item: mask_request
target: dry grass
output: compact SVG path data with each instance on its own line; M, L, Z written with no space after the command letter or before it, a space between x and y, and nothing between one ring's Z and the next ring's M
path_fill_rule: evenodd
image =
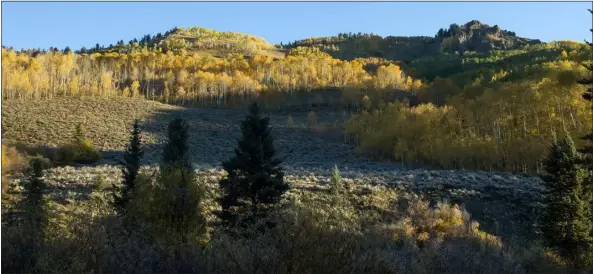
M488 40L493 41L499 41L503 39L500 37L498 37L492 34L487 34L486 37Z
M129 137L127 132L135 118L147 119L160 111L166 111L175 107L147 100L127 98L87 98L83 99L65 98L56 98L49 100L40 100L21 102L3 100L2 105L2 141L9 144L18 143L34 146L43 146L56 147L70 142L76 125L80 123L86 130L87 137L92 140L95 146L103 150L118 150L122 148Z

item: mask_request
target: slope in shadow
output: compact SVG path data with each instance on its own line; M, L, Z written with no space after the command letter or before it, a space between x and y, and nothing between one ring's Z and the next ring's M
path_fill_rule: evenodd
M220 109L174 108L159 111L148 119L142 126L143 134L153 140L158 140L145 144L145 154L143 164L157 164L160 160L162 147L167 139L167 127L169 122L176 118L181 118L186 120L190 126L189 148L195 165L205 167L216 167L233 155L237 140L240 136L240 122L245 118L246 110ZM352 146L344 144L337 130L329 126L323 131L316 131L304 127L307 117L307 112L295 112L291 114L297 128L287 128L286 123L287 116L277 113L269 114L278 157L284 160L284 166L294 168L304 168L311 167L332 168L335 164L339 166L360 169L396 169L400 166L389 164L379 164L367 158L356 156ZM121 158L123 151L105 151L103 160L100 164L114 164ZM341 119L341 113L317 113L320 122L329 125L333 125L334 121Z

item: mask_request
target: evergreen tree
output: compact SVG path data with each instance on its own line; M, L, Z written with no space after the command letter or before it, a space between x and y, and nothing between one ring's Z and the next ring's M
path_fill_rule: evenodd
M331 179L331 185L332 193L336 196L341 195L339 194L343 193L344 189L342 182L341 176L340 175L339 170L336 165L333 170L332 176Z
M187 143L189 136L189 126L182 118L177 118L170 123L168 127L168 137L169 141L164 148L163 152L162 167L166 169L169 168L180 169L183 177L181 184L186 185L191 179L188 177L191 172L191 163L189 155L189 147Z
M339 172L339 169L335 165L331 178L331 183L330 187L332 195L332 198L334 205L339 206L343 205L344 197L343 198L344 191L344 187L342 181L342 179Z
M135 120L131 134L130 141L124 153L124 159L121 163L123 166L122 170L123 178L122 186L115 188L119 191L114 196L114 204L119 213L123 213L131 197L134 187L134 182L138 174L140 167L140 160L144 153L141 147L142 140L140 134L139 120Z
M22 261L15 264L21 267L23 272L29 272L34 269L37 263L37 255L45 239L45 227L47 223L47 210L43 193L45 186L43 179L43 170L49 166L49 160L40 157L36 157L31 160L26 183L24 186L24 196L17 208L21 212L23 217L19 225L19 229L22 233L22 243L20 247L23 255Z
M589 101L593 101L593 64L589 63L590 64L582 64L589 72L589 76L585 78L578 81L581 84L587 87L587 91L583 94L583 98ZM584 140L589 140L590 143L580 150L580 152L585 154L585 163L589 170L593 171L593 132L592 132L581 138ZM593 42L587 42L588 45L593 49ZM589 9L589 11L593 16L593 10ZM593 114L593 103L592 106L591 104ZM593 33L593 29L589 30Z
M159 218L170 220L169 225L172 225L176 235L179 237L182 244L186 244L191 240L188 235L203 235L205 232L205 218L200 210L200 206L203 195L203 190L195 183L189 155L189 147L187 143L189 136L189 126L183 119L177 118L170 123L168 127L168 135L169 141L164 147L160 173L158 180L161 187L159 201L161 208L161 214Z
M269 125L269 117L262 118L258 103L253 103L249 108L249 113L241 124L242 137L238 141L238 146L235 150L235 156L229 160L221 163L228 176L220 181L219 185L223 194L220 202L222 209L220 216L223 221L228 224L233 224L237 216L233 209L244 212L251 210L250 219L254 222L256 217L264 214L270 206L278 202L282 194L290 188L284 181L284 174L280 165L282 160L275 158L275 151Z
M592 196L590 186L585 183L589 173L579 165L581 156L576 149L574 143L568 134L566 138L559 142L555 141L545 162L545 171L548 173L542 176L546 189L543 202L544 208L540 221L544 238L550 247L558 249L561 255L570 260L577 268L591 264L593 239L591 235L592 230L591 215L592 217L591 206Z

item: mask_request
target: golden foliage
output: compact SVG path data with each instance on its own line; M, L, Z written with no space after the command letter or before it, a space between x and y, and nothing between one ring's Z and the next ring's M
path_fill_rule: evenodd
M452 92L447 101L449 105L438 107L430 103L409 107L403 103L391 103L380 112L363 113L353 118L347 124L345 132L355 137L360 151L380 158L391 159L410 165L426 164L442 168L459 168L529 172L537 172L541 167L541 161L555 132L569 131L575 140L589 132L591 125L590 107L581 98L584 88L573 83L577 80L574 71L559 72L557 79L545 78L537 84L508 83L493 90L487 88L481 95L474 98L465 97L463 92ZM441 95L452 88L446 81L436 80L435 85L441 85Z
M3 194L8 190L9 184L9 176L15 173L23 172L28 168L28 164L27 157L16 150L16 148L7 146L3 144L1 147L1 159L2 185L1 189Z
M141 50L128 53L93 53L92 55L54 52L40 54L34 57L22 53L18 54L11 50L2 49L2 90L4 99L22 98L27 99L66 95L77 96L82 95L99 96L128 95L127 87L131 96L135 97L141 95L147 98L173 102L182 101L196 101L202 103L216 99L216 104L226 104L230 102L249 100L264 91L283 92L310 91L330 87L374 87L382 89L406 89L413 88L414 80L405 76L397 65L391 64L379 68L376 77L363 69L365 60L341 61L319 51L297 48L286 58L276 60L264 55L255 55L246 59L243 55L232 53L223 58L215 58L209 55L163 53L156 51ZM215 35L214 33L201 30L191 30L199 35ZM175 40L167 40L170 46L174 46Z

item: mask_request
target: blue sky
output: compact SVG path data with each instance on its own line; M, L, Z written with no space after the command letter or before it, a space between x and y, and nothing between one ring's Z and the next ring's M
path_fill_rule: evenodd
M2 2L2 45L17 48L47 48L51 46L62 48L69 46L74 49L94 46L97 42L103 45L114 44L119 40L128 41L148 33L164 32L175 26L181 27L198 26L224 31L235 31L261 36L272 44L317 36L329 36L344 32L371 32L381 35L409 36L414 35L432 36L441 28L447 27L452 23L462 24L475 19L485 23L516 32L519 36L538 39L545 41L564 40L591 41L592 16L586 9L592 7L591 2L475 2L471 3L451 2L436 3L432 2L393 2L389 3L315 2L269 3L255 2L235 3L177 2L173 3L157 2L75 2Z

